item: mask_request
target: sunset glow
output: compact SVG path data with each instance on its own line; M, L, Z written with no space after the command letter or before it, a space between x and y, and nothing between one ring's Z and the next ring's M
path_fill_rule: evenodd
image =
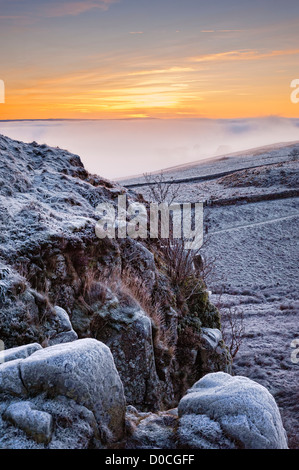
M299 6L298 1L276 2L266 0L249 2L232 0L221 2L182 1L154 0L150 2L142 0L46 1L0 0L0 18L1 62L0 77L6 86L5 103L0 106L0 119L39 119L58 118L71 119L182 118L204 117L209 118L257 117L272 115L298 118L298 107L290 101L290 82L299 75L299 35L298 28Z

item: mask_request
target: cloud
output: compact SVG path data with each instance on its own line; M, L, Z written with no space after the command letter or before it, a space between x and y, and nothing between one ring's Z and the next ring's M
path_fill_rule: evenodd
M225 29L221 30L201 30L201 33L223 33L240 32L244 30L236 29Z
M163 69L143 70L141 70L133 72L127 74L128 76L149 75L164 74L171 73L190 72L194 71L194 69L189 67L169 67L171 68Z
M24 3L19 0L14 3L18 4L18 11L21 14L15 15L6 14L8 15L0 15L0 19L9 19L19 21L29 21L33 23L39 18L55 18L69 16L77 16L93 9L98 9L104 11L108 9L111 4L118 3L122 0L54 0L50 2L42 2L39 0L33 0L29 2L25 10ZM0 0L0 5L4 7L11 7L11 0Z
M237 32L241 32L244 30L236 29L227 29L223 30L218 30L218 32L224 33Z
M116 3L120 0L94 0L80 1L64 0L66 1L53 2L49 5L40 9L44 16L51 17L75 16L93 9L107 10L111 4Z
M129 33L134 35L135 34L143 34L143 31L132 31Z
M249 49L245 50L236 50L230 51L211 54L207 54L199 56L191 57L190 60L194 62L232 61L253 60L257 60L281 56L294 55L299 55L299 49L283 50L276 50L265 53Z

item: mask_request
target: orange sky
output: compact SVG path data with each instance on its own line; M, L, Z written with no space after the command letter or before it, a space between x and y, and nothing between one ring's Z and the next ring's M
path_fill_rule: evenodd
M255 117L272 115L299 117L299 106L291 102L291 81L299 77L298 20L298 2L296 11L285 13L282 5L296 6L293 1L281 2L281 9L274 10L262 21L257 6L266 8L270 4L268 0L253 3L255 9L249 8L246 2L231 0L225 2L236 10L235 14L206 10L201 12L194 0L185 0L191 12L180 10L179 2L174 1L172 11L161 8L159 19L158 3L154 1L151 9L141 0L137 5L136 0L96 0L92 2L43 2L44 9L34 10L35 0L26 1L28 10L20 10L23 3L17 0L10 2L0 0L6 14L0 17L0 40L7 45L0 55L1 62L0 77L5 82L5 103L0 105L0 119L42 119L53 118L102 119L147 117L162 118L184 118L201 117L214 118ZM162 0L160 5L169 4L169 0ZM14 12L12 4L19 8Z

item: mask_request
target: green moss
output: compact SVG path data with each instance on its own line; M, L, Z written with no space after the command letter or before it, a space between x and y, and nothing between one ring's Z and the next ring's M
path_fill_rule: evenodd
M216 328L220 328L220 314L216 307L210 303L209 296L204 284L194 276L190 276L185 282L181 289L185 295L188 312L184 319L184 323L188 322L188 326L193 326L198 329L199 322L202 327Z
M178 326L178 335L182 335L187 330L191 330L195 333L196 333L200 334L202 325L201 321L198 317L192 316L185 316L181 321L179 325Z
M221 329L221 327L220 314L218 310L213 304L209 303L204 313L203 322L204 326L208 327L209 328L214 328Z

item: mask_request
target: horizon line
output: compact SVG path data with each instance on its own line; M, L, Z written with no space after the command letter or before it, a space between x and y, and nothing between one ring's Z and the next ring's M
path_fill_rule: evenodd
M41 121L45 122L52 121L132 121L157 120L161 121L170 120L220 120L230 121L233 120L256 119L274 118L289 119L294 120L299 119L299 117L276 115L271 114L262 116L232 117L228 118L214 117L174 117L163 118L155 117L143 117L121 118L34 118L12 119L0 119L0 122L20 122L31 121L29 122Z

